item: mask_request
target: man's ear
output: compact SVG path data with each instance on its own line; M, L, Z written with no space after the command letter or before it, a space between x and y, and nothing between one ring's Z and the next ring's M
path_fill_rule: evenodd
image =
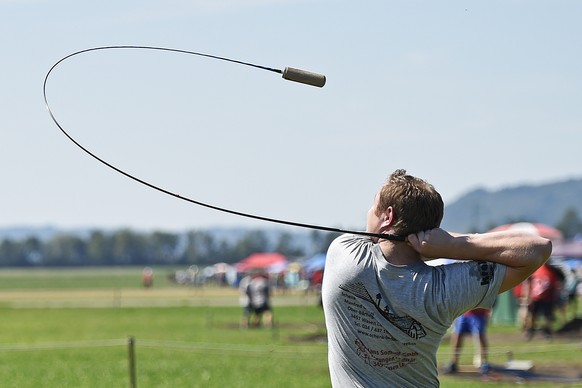
M394 210L390 205L382 214L382 219L381 228L386 228L390 227L393 223L395 214L394 215Z

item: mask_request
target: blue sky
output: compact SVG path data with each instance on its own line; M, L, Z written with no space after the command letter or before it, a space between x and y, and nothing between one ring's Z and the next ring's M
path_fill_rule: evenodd
M579 152L582 139L582 52L580 48L582 1L366 1L325 1L259 0L79 2L67 1L0 1L0 27L2 48L0 101L2 105L0 153L1 169L0 226L33 225L120 227L173 230L219 226L273 226L195 206L141 186L92 159L67 140L50 119L42 97L42 83L49 68L62 57L82 49L115 45L147 45L189 50L279 68L290 66L326 74L328 84L321 89L284 81L277 74L188 55L137 50L107 50L75 56L59 65L49 78L47 93L54 115L74 138L103 159L145 180L195 200L230 209L294 221L344 228L361 228L377 188L391 171L401 167L432 182L449 203L477 186L492 190L520 184L538 184L582 177Z

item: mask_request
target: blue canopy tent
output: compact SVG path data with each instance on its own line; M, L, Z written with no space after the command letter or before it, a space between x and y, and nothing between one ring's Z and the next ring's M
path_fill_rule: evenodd
M322 253L320 253L308 259L302 263L302 268L308 273L314 272L315 271L324 269L326 260L326 255Z

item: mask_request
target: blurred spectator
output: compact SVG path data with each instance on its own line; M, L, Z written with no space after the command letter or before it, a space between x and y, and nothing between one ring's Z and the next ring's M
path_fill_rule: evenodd
M319 270L314 271L310 279L310 289L316 294L318 301L318 305L322 308L323 308L322 297L322 293L321 291L322 287L323 275L324 271L323 269L319 269Z
M248 288L251 278L249 275L245 275L239 282L239 288L240 294L239 299L239 303L243 310L240 325L241 328L248 328L250 321L251 312L250 299L248 293Z
M564 280L563 273L557 268L546 263L532 274L527 281L524 291L527 292L526 296L528 303L528 316L526 322L526 335L528 340L532 339L536 330L536 324L540 315L543 315L545 321L543 331L546 338L551 338L555 319L554 313L560 296L560 290Z
M568 297L568 309L571 313L572 316L571 319L575 319L577 317L578 307L578 288L581 281L579 275L575 269L570 269L566 278L565 287Z
M145 267L142 272L142 283L143 287L148 288L152 287L153 286L153 282L154 276L153 269L149 267Z
M475 358L479 361L474 363L479 367L482 374L488 374L490 369L488 361L488 351L489 345L486 330L490 313L490 309L478 308L468 311L456 319L454 325L454 331L451 339L452 357L450 362L445 368L444 373L449 374L458 372L458 364L463 344L463 339L466 334L471 334L473 337L477 337L479 341L479 356Z
M286 272L282 271L276 275L276 285L277 289L280 294L286 294L287 292L287 285L285 281Z
M253 274L247 287L246 287L250 305L250 312L249 323L256 327L260 326L262 322L267 327L272 327L272 312L270 304L270 289L267 277L261 273Z
M513 288L512 292L519 304L517 316L518 323L521 331L524 332L527 330L527 323L529 319L529 300L528 302L529 294L526 288L530 285L526 280Z
M323 279L323 269L319 269L314 271L313 272L310 279L310 284L311 288L317 292L320 292Z

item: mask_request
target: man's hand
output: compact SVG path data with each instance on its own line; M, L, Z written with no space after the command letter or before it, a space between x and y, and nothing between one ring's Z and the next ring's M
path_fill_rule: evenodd
M433 229L412 234L407 237L408 244L422 256L424 257L433 259L438 258L448 258L451 252L456 237L440 228Z
M439 228L433 229L409 235L407 239L409 245L422 256L429 259L438 258L447 258L461 260L468 260L487 261L501 264L508 266L500 289L499 293L510 289L524 280L543 264L550 257L552 245L549 240L527 231L518 230L477 234L451 234Z

